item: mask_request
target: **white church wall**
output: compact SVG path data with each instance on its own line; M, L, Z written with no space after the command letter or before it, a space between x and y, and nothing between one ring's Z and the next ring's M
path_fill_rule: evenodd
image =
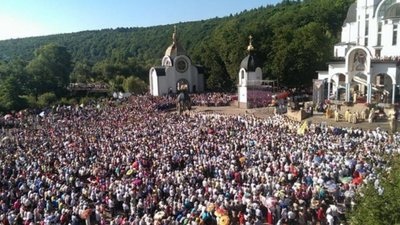
M159 90L159 96L162 96L168 94L168 87L167 76L159 76L159 80L158 84Z
M348 43L357 43L357 40L358 24L357 22L352 22L354 23L347 23L343 28L343 30L341 42Z
M345 57L347 50L347 45L336 45L338 46L334 46L334 56L337 57Z
M356 39L352 38L357 34L356 23L346 23L342 28L341 38L341 42L346 43L354 42L355 44L356 40Z
M245 86L247 85L248 75L245 69L243 68L242 67L239 71L239 86Z
M263 74L257 73L257 71L253 72L248 72L248 77L247 84L254 85L261 85L261 81L262 75Z
M396 84L396 78L395 76L397 72L397 67L393 66L392 66L386 71L388 71L387 74L392 77L392 79Z
M255 71L256 80L262 80L262 71L260 67L257 67Z
M158 83L158 78L155 72L155 70L152 75L152 79L153 83L152 90L153 93L151 93L155 96L159 96Z
M317 71L318 73L318 79L322 80L327 79L329 78L329 74L328 71Z
M400 32L398 32L397 39L397 44L395 45L393 45L393 25L390 20L390 22L387 24L383 25L382 30L382 42L384 46L383 46L381 54L383 58L387 57L391 57L400 56L399 48L400 42ZM397 28L400 30L400 27Z
M349 43L350 41L350 31L351 29L350 24L346 24L342 27L341 40L341 41L345 43Z
M247 87L243 86L239 86L241 87L238 87L239 94L238 99L239 103L239 107L243 108L247 108Z
M154 71L154 68L152 67L149 72L149 91L151 95L154 95L154 90L153 92L154 84L154 80L153 82L154 77L152 75Z
M177 79L176 81L175 69L172 67L167 67L166 70L167 80L165 82L167 85L167 93L170 87L172 91L172 92L176 93L177 89L176 85Z
M393 68L394 66L388 63L374 63L373 66L373 70L372 68L371 74L375 75L379 73L384 73L391 74L395 75L397 69Z
M373 54L374 57L375 55L375 49L371 47L373 46L377 46L377 37L378 23L376 19L377 18L370 18L369 28L368 43L369 48Z
M343 74L347 73L346 72L345 63L343 62L344 63L336 64L330 64L329 67L329 73L330 75L342 73Z

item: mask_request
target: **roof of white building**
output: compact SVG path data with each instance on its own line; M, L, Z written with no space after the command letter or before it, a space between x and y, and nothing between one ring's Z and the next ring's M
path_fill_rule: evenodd
M400 3L396 3L392 5L386 10L384 18L387 19L400 18Z
M356 2L352 4L351 4L348 10L346 18L344 22L344 24L349 23L356 22L357 20L357 4Z

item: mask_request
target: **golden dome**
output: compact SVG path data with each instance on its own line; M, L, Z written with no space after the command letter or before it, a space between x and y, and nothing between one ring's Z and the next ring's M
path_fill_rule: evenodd
M173 58L179 55L186 55L186 51L180 44L177 37L176 26L174 26L174 32L172 36L173 43L167 48L165 52L165 56L169 56L172 58Z

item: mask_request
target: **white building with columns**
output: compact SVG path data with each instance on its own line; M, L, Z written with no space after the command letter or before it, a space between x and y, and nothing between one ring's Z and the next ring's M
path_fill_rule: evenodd
M323 80L327 83L328 95L328 99L334 100L353 101L360 100L369 103L394 103L399 92L400 76L400 37L399 33L400 25L400 0L358 0L350 6L342 28L341 38L341 42L336 44L334 48L334 60L328 63L328 71L318 71L318 79Z
M179 42L176 32L176 25L172 36L173 42L166 50L161 62L161 66L152 67L149 72L150 93L154 96L160 96L172 93L176 93L182 90L186 90L190 93L195 92L203 92L205 87L204 84L204 70L202 66L194 65L184 49Z

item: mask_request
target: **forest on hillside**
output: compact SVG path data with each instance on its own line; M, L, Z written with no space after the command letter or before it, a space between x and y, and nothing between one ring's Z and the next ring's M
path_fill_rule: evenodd
M165 50L172 42L173 25L177 25L179 41L186 49L193 62L205 66L208 90L234 91L240 62L247 54L246 50L249 35L253 35L253 44L257 58L261 61L264 78L276 79L283 85L291 86L303 84L310 85L312 79L316 77L316 70L326 70L326 63L332 57L333 45L339 41L341 28L349 6L354 0L309 0L297 1L285 0L276 5L269 5L221 18L142 28L122 28L91 31L0 41L0 101L3 111L26 106L26 102L20 102L23 98L37 101L39 96L46 94L58 99L67 95L63 89L70 82L107 82L116 89L121 89L124 81L128 78L142 84L148 80L148 71L151 66L160 65ZM45 85L41 83L41 79L46 79ZM24 85L12 87L20 82Z

